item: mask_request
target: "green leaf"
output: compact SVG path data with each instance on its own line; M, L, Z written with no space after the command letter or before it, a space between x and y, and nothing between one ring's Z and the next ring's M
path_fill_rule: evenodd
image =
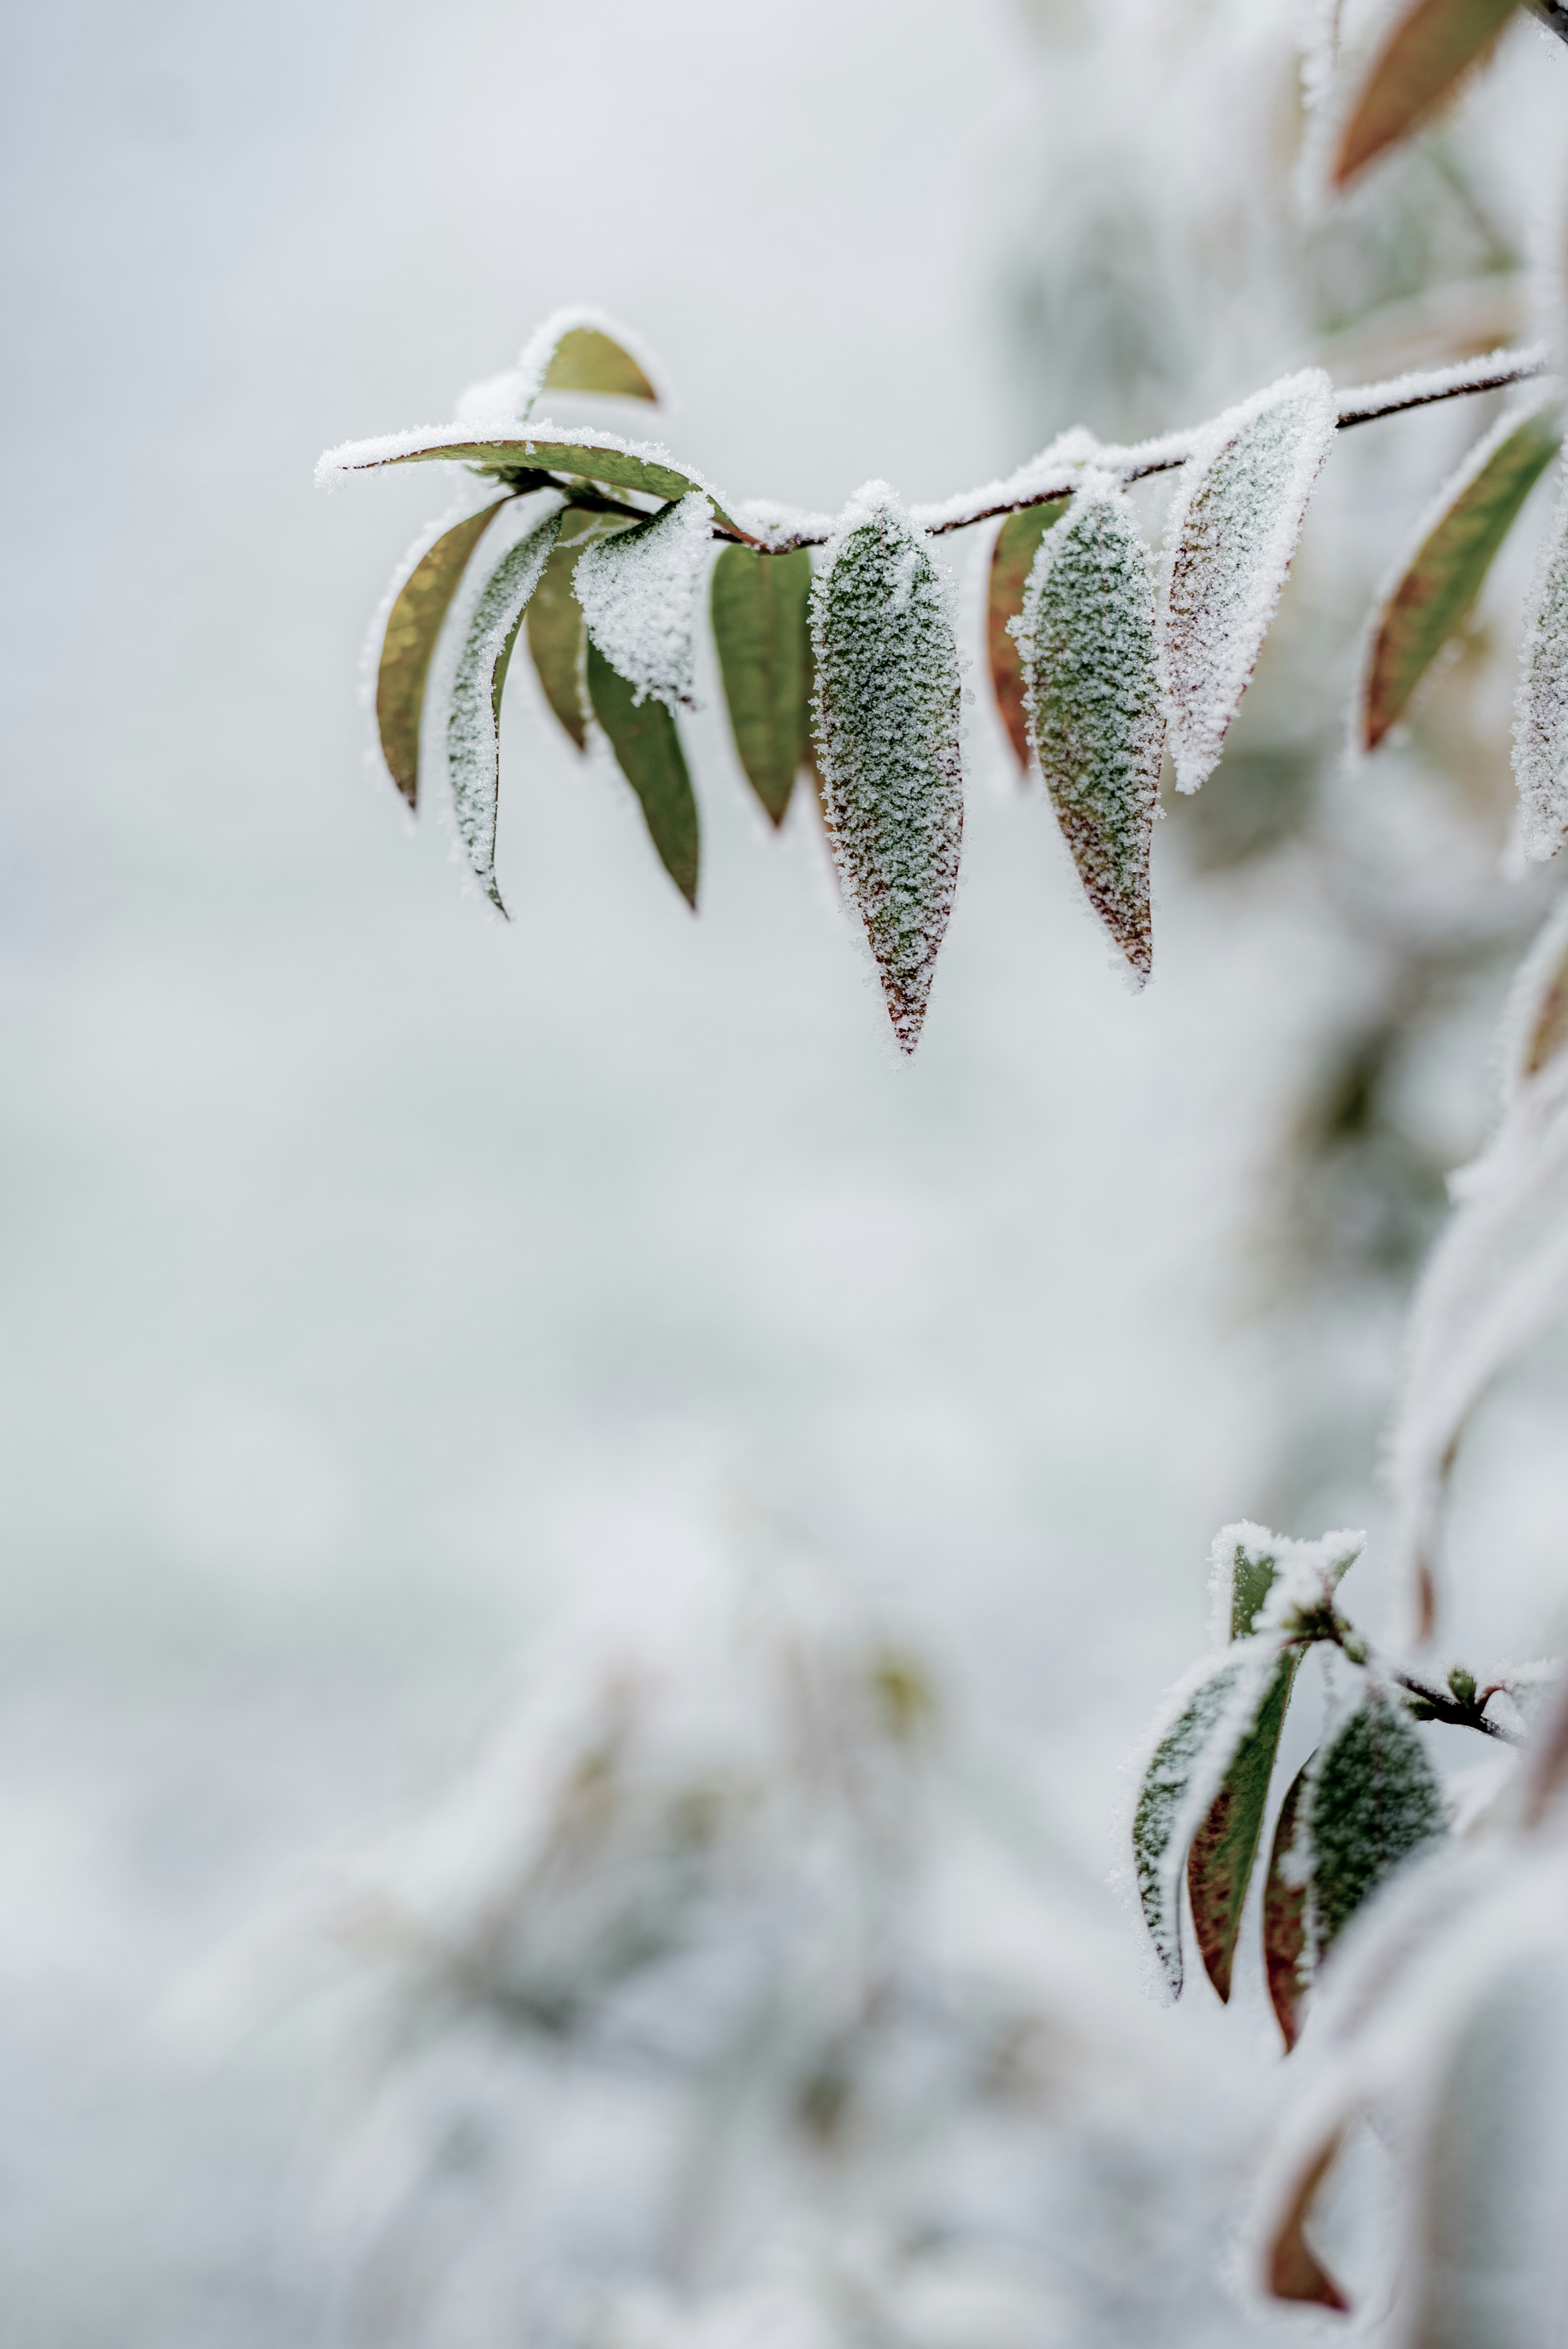
M613 490L629 490L665 502L677 501L700 483L662 460L643 458L629 450L593 446L583 441L541 440L520 427L518 435L476 440L460 437L443 438L431 446L384 454L356 454L350 448L322 460L322 477L405 464L440 461L467 463L480 472L505 479L524 476L524 487L543 486L547 475ZM715 518L729 530L736 527L716 502ZM361 452L377 444L359 443Z
M1256 1855L1284 1721L1298 1663L1298 1651L1282 1655L1253 1724L1237 1748L1218 1793L1191 1846L1187 1865L1188 1886L1196 1940L1206 1971L1222 2002L1229 2000L1234 1951Z
M987 610L987 644L991 675L997 708L1021 770L1028 769L1029 750L1023 669L1017 644L1008 624L1021 612L1026 584L1043 533L1066 512L1068 500L1061 499L1010 514L1003 523L994 544L990 569Z
M808 549L771 556L738 546L726 547L714 567L710 600L714 635L738 756L755 793L776 827L783 822L798 771L808 755L812 663L809 621L812 565Z
M416 565L396 598L387 624L377 673L376 711L382 752L394 782L411 808L418 808L420 727L430 663L440 628L463 571L488 526L507 501L503 499L457 523L438 539Z
M1384 39L1348 111L1331 167L1331 183L1339 190L1391 145L1418 129L1454 96L1463 77L1489 53L1513 12L1514 0L1412 0Z
M550 707L580 751L586 746L586 714L583 686L584 616L573 587L573 575L586 542L607 526L602 518L571 509L562 516L559 538L526 609L527 638L531 656Z
M1156 657L1153 558L1139 534L1127 498L1110 477L1090 475L1063 519L1043 537L1027 583L1018 634L1030 740L1089 904L1142 984L1151 968L1149 864L1164 739Z
M447 718L446 742L458 832L473 870L493 905L505 914L494 871L499 789L499 732L501 698L512 649L529 599L537 585L559 531L560 514L552 513L502 554L476 603L456 662Z
M1527 607L1515 705L1513 767L1520 800L1519 843L1527 860L1544 863L1556 855L1568 837L1568 492L1561 495Z
M959 662L946 595L924 543L883 484L876 483L852 503L813 584L811 611L816 680L813 715L829 837L845 895L861 917L899 1047L907 1054L916 1048L956 885L963 826Z
M696 901L699 858L698 813L674 718L664 703L650 698L637 704L632 685L619 676L590 639L586 647L586 676L592 709L640 803L652 840L667 872L694 910Z
M657 404L658 395L639 364L624 347L601 329L584 326L568 329L558 342L541 382L541 390L564 389L634 398Z
M1309 1782L1306 1799L1307 1846L1312 1864L1309 1917L1314 1962L1319 1964L1357 1911L1408 1857L1448 1831L1442 1793L1416 1730L1394 1696L1370 1682L1363 1696L1320 1753Z
M1507 416L1478 443L1442 493L1439 515L1423 523L1420 543L1374 622L1361 693L1358 731L1365 749L1374 749L1403 714L1413 692L1443 646L1462 626L1482 586L1491 564L1532 488L1556 454L1563 437L1555 400L1547 399L1525 417Z
M1310 1759L1291 1783L1278 1817L1263 1897L1263 1945L1265 1974L1270 1998L1288 2053L1299 2035L1302 2002L1305 1988L1307 1890L1305 1877L1292 1859L1296 1821L1311 1764Z

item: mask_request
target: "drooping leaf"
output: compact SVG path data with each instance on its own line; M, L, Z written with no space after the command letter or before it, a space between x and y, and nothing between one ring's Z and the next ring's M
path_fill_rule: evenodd
M1136 1890L1161 1977L1171 1997L1179 1996L1184 1977L1181 1915L1181 1889L1189 1847L1204 1820L1241 1745L1249 1738L1272 1692L1280 1658L1277 1648L1260 1640L1238 1648L1180 1701L1173 1719L1159 1740L1144 1773L1134 1812L1131 1840Z
M781 823L810 742L811 663L809 610L813 565L807 549L769 556L738 545L724 549L714 567L710 600L714 635L737 750L748 780L775 826Z
M1064 499L1015 512L1005 519L993 547L987 600L987 649L996 706L1022 771L1028 768L1029 751L1023 670L1017 644L1009 624L1021 614L1026 584L1043 533L1066 512L1068 501Z
M1148 864L1164 742L1156 658L1153 562L1119 484L1109 475L1088 474L1064 518L1043 537L1028 579L1017 636L1023 664L1030 740L1089 902L1141 985L1152 967Z
M613 668L590 638L586 649L586 674L591 707L641 805L648 831L666 871L695 911L700 863L698 813L675 721L669 710L660 700L636 700L633 687Z
M699 585L711 547L711 506L704 492L693 492L647 522L591 543L577 563L573 583L591 642L633 688L637 703L650 697L670 706L692 704L694 686L694 630Z
M1363 748L1374 749L1405 711L1414 690L1446 642L1462 626L1480 591L1491 564L1531 490L1557 450L1562 436L1555 401L1547 399L1523 416L1507 415L1475 446L1417 527L1414 552L1402 560L1373 620L1365 659L1357 729Z
M1295 2178L1292 2193L1268 2240L1265 2277L1271 2295L1284 2302L1315 2304L1343 2312L1349 2311L1349 2302L1308 2240L1305 2229L1315 2199L1340 2148L1343 2132L1337 2127L1314 2150Z
M1399 15L1374 57L1346 114L1331 168L1332 183L1340 189L1390 146L1419 128L1455 95L1463 77L1491 51L1513 11L1514 0L1413 0Z
M580 751L586 746L583 666L584 628L582 607L573 591L573 574L586 541L605 526L602 519L581 510L569 510L562 515L559 538L526 609L526 629L531 657L551 709Z
M380 745L390 776L411 809L418 805L420 727L431 657L453 594L482 535L507 501L500 500L457 523L438 539L414 567L394 602L387 624L377 671L376 709Z
M1263 1896L1262 1926L1264 1969L1270 1998L1288 2053L1299 2035L1307 1951L1307 1886L1302 1854L1295 1852L1295 1826L1311 1761L1298 1772L1286 1793L1277 1821Z
M1196 1940L1208 1975L1222 2002L1229 2001L1234 1951L1257 1851L1284 1717L1299 1660L1297 1650L1283 1654L1253 1725L1237 1746L1218 1792L1191 1845L1188 1858L1188 1886Z
M870 483L851 502L815 576L810 606L816 674L813 718L828 835L845 896L861 916L900 1048L913 1053L922 1030L935 962L951 912L959 865L963 820L959 727L960 670L947 596L926 546L885 483Z
M1386 1690L1369 1682L1362 1697L1319 1752L1305 1791L1306 1839L1312 1868L1308 1911L1314 1965L1320 1963L1357 1911L1406 1859L1448 1832L1441 1790L1416 1729L1397 1700Z
M355 444L327 452L317 468L318 479L329 480L339 474L412 463L454 461L504 477L517 473L552 474L611 489L629 490L667 502L681 499L696 485L689 475L656 457L645 457L611 434L585 435L572 440L530 437L521 426L517 433L469 438L461 431L408 434Z
M1330 379L1318 368L1281 379L1209 425L1182 471L1168 522L1161 585L1161 665L1170 741L1179 790L1195 792L1213 769L1275 611L1312 492L1336 429L1336 405Z
M1568 489L1561 491L1556 514L1532 586L1523 637L1515 711L1513 764L1520 799L1520 839L1526 857L1542 863L1555 854L1568 837Z
M458 832L473 870L492 904L505 913L494 873L498 803L500 715L505 679L519 626L559 533L559 513L552 513L501 554L478 597L457 657L446 721L446 747Z

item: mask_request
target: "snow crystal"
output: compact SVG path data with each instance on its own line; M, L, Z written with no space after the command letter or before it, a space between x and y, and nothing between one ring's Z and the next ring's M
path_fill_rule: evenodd
M549 419L531 419L525 428L516 420L494 416L477 429L459 420L343 442L323 453L314 471L316 487L329 487L361 471L447 446L505 448L507 462L521 465L534 460L548 469L551 445L618 452L674 471L718 500L711 483L694 467L674 457L664 444L579 424L558 425Z
M940 502L915 505L910 511L910 521L918 529L930 531L1042 502L1052 497L1071 495L1087 466L1105 462L1105 453L1087 428L1074 425L1010 474Z
M964 823L959 742L960 672L949 595L920 533L887 484L873 481L848 504L812 584L811 626L816 666L813 727L823 782L823 811L830 846L847 901L860 913L879 972L892 1022L902 1050L912 1053L919 1039L938 952L947 926L956 885Z
M458 833L478 880L497 909L505 912L494 873L499 773L499 719L500 696L511 647L526 607L559 533L560 514L556 510L503 549L467 614L445 701L445 746Z
M1310 1765L1297 1825L1297 1843L1307 1863L1308 1936L1315 1967L1356 1912L1406 1860L1424 1846L1447 1835L1447 1816L1440 1787L1416 1729L1398 1698L1368 1676L1357 1701L1323 1743Z
M833 516L765 499L749 499L727 509L738 524L769 549L791 549L799 543L823 544L831 537L837 524Z
M1531 594L1523 638L1515 712L1513 765L1520 795L1520 843L1526 859L1547 862L1568 838L1568 483L1565 480Z
M1213 769L1274 612L1315 483L1336 430L1336 409L1330 379L1318 368L1285 378L1212 421L1196 440L1169 515L1161 586L1161 672L1177 785L1181 792L1195 792Z
M1340 388L1336 395L1338 419L1341 426L1438 401L1495 381L1522 381L1544 374L1550 368L1551 354L1544 342L1520 348L1500 347L1487 354L1431 369L1408 371L1397 377L1367 385Z
M706 493L695 491L647 523L590 543L573 573L573 590L583 608L588 635L610 665L634 688L637 705L651 697L670 706L692 706L694 690L694 635L699 587L712 543L712 506Z
M1210 1571L1211 1637L1215 1645L1247 1636L1249 1630L1278 1630L1296 1613L1314 1611L1331 1598L1340 1580L1364 1550L1367 1535L1361 1531L1332 1531L1311 1541L1283 1536L1250 1520L1222 1526L1212 1545Z
M1127 501L1114 478L1097 471L1086 478L1067 514L1045 535L1026 585L1023 611L1012 626L1022 656L1030 740L1089 902L1142 984L1151 967L1148 861L1164 742L1156 657L1153 559L1140 535Z

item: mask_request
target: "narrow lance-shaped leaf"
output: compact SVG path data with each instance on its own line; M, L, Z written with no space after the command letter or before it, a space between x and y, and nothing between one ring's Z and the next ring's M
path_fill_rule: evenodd
M633 687L613 668L590 638L586 649L586 674L591 707L641 805L650 836L666 870L694 910L698 885L699 846L698 813L675 721L668 709L659 700L636 698Z
M1253 1725L1236 1749L1219 1790L1191 1843L1188 1858L1188 1886L1196 1941L1209 1978L1222 2001L1229 2001L1234 1951L1261 1836L1281 1733L1300 1655L1293 1649L1281 1657Z
M1292 2195L1271 2234L1267 2246L1266 2281L1271 2295L1287 2302L1315 2304L1346 2313L1351 2303L1312 2247L1305 2231L1313 2204L1341 2147L1343 2131L1336 2126L1312 2153L1298 2172Z
M711 544L711 506L704 493L693 492L647 522L592 543L580 558L573 574L573 589L583 613L588 636L616 672L631 685L637 704L650 697L670 706L692 704L694 686L694 631L698 588Z
M721 553L714 568L710 599L712 624L736 748L747 778L775 826L783 822L797 773L809 752L811 666L809 613L812 564L806 548L774 556L731 545Z
M587 540L605 530L605 519L579 510L568 510L562 517L560 534L525 612L527 638L533 665L551 709L580 751L587 745L583 669L584 631L583 611L573 590L573 574Z
M1330 379L1318 368L1282 379L1207 426L1182 471L1169 518L1161 589L1161 663L1171 748L1180 791L1195 792L1213 769L1274 614L1311 494L1336 428L1336 408Z
M1369 1682L1363 1696L1319 1753L1305 1794L1306 1840L1311 1869L1308 1916L1314 1965L1319 1964L1359 1908L1415 1851L1447 1834L1447 1820L1441 1790L1414 1725L1391 1692Z
M1067 512L1067 499L1025 509L1006 517L994 544L989 574L987 609L987 647L992 681L997 708L1021 770L1027 771L1029 752L1023 668L1017 643L1009 624L1021 614L1025 588L1042 535Z
M1294 1778L1279 1812L1263 1896L1262 1917L1264 1961L1269 1995L1288 2053L1295 2046L1301 2028L1301 2010L1305 1990L1305 1970L1307 1959L1305 1856L1295 1848L1296 1824L1311 1761Z
M1496 554L1531 490L1559 448L1562 435L1556 403L1548 399L1523 416L1508 414L1477 443L1417 527L1414 551L1401 560L1368 632L1356 731L1364 749L1374 749L1403 714L1416 688L1446 642L1464 626Z
M446 729L447 751L458 833L477 878L496 908L505 913L494 873L498 802L500 713L506 673L523 614L557 537L560 514L553 512L502 554L480 595L469 619L454 670Z
M318 486L359 471L411 463L458 462L502 477L529 476L532 486L542 485L542 476L558 475L611 489L627 490L667 502L680 499L700 484L649 444L632 443L614 434L581 431L571 440L531 435L521 427L513 431L473 432L459 424L346 443L324 453L315 469ZM715 517L734 527L716 505Z
M1463 77L1489 53L1513 11L1514 0L1415 0L1402 10L1374 57L1346 110L1331 169L1332 184L1340 189L1390 146L1417 129L1453 97Z
M1555 854L1568 837L1568 486L1563 486L1533 585L1527 614L1515 709L1513 767L1520 797L1520 840L1526 857L1542 863Z
M480 540L506 501L501 500L464 519L442 534L417 563L394 601L386 626L377 671L376 708L379 741L390 776L411 809L418 806L420 728L430 664L440 629L463 572Z
M886 484L873 481L851 501L815 577L810 612L816 678L813 715L828 835L846 898L861 917L900 1048L913 1053L922 1030L935 963L950 916L959 865L963 817L959 725L960 672L948 598L925 543Z
M1141 983L1151 969L1149 863L1164 740L1156 656L1153 564L1122 491L1110 476L1088 473L1064 519L1044 536L1031 571L1016 633L1024 668L1029 738L1089 902Z

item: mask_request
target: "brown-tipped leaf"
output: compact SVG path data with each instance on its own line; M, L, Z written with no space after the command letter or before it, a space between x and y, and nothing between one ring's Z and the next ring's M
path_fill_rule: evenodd
M1192 1841L1188 1857L1187 1878L1195 1937L1208 1975L1222 2002L1229 1999L1235 1947L1258 1848L1279 1742L1298 1661L1296 1651L1283 1655L1253 1726L1237 1747L1219 1791Z
M775 826L783 823L796 775L809 755L811 663L809 610L813 565L805 548L773 556L733 545L725 549L714 567L710 601L712 625L736 749L749 783Z
M1562 441L1557 403L1549 400L1522 419L1507 416L1478 443L1441 494L1435 515L1423 522L1419 543L1381 606L1371 632L1361 697L1359 735L1364 748L1373 750L1402 716L1417 687L1447 641L1463 626L1481 589L1491 565L1534 483L1551 462Z
M1341 189L1393 144L1413 133L1454 97L1465 75L1488 55L1513 12L1514 0L1413 0L1397 18L1374 57L1348 109L1331 164L1331 183Z
M1021 771L1027 771L1029 751L1023 667L1017 645L1009 625L1021 612L1026 584L1043 534L1068 510L1065 498L1007 515L995 541L990 566L987 607L987 647L991 677L997 708Z
M1268 1991L1287 2053L1294 2047L1299 2035L1305 1989L1307 1887L1292 1857L1295 1829L1308 1764L1298 1772L1285 1795L1276 1826L1262 1902L1263 1952Z
M504 499L467 518L444 533L418 562L395 600L386 627L377 671L376 711L381 750L393 781L411 809L418 804L420 728L430 664L439 631L462 574L481 536L504 502Z
M1265 2271L1268 2288L1274 2297L1285 2302L1320 2305L1346 2313L1351 2304L1312 2247L1305 2231L1314 2201L1340 2147L1343 2134L1337 2128L1314 2152L1300 2171L1291 2197L1268 2242Z
M698 812L674 718L664 703L651 698L636 702L634 688L614 669L590 639L586 647L586 676L592 711L609 740L618 763L638 799L650 835L667 873L695 911L700 866Z

